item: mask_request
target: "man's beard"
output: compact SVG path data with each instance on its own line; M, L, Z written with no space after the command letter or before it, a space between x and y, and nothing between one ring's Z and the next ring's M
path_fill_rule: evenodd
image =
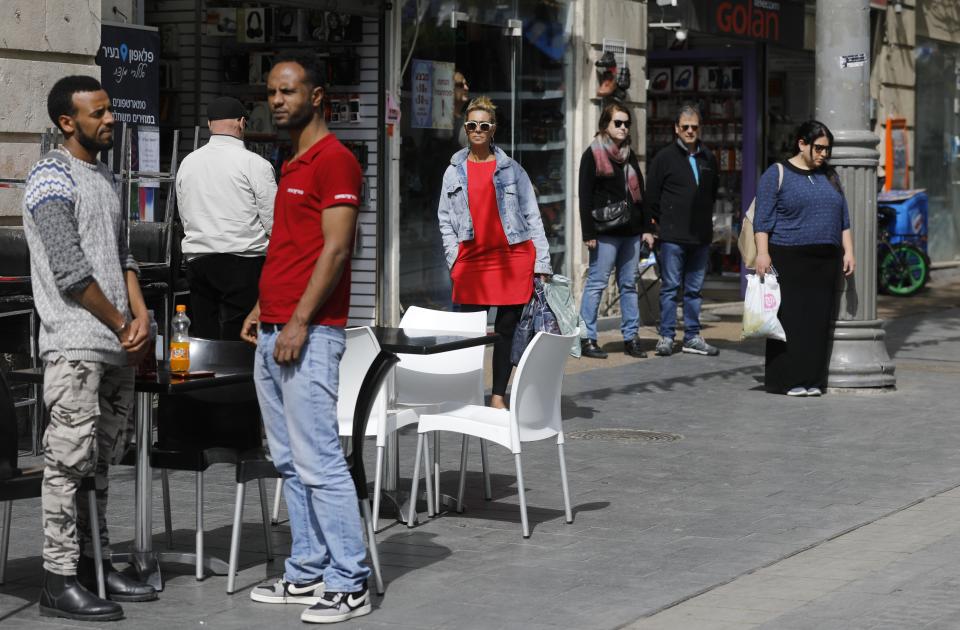
M83 147L89 151L95 153L102 151L111 149L114 143L111 135L111 140L104 142L100 141L94 136L87 136L83 131L81 127L77 125L76 130L76 138L78 143Z
M298 111L290 113L286 122L281 124L274 121L277 128L285 130L296 129L302 129L308 125L313 118L314 112L312 108L308 107L305 107Z

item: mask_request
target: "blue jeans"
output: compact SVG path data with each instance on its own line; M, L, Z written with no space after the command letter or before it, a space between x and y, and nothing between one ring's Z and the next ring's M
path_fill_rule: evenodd
M658 256L661 276L659 336L673 339L676 327L676 311L680 285L683 284L684 342L700 335L701 292L705 276L708 259L709 245L693 245L661 242Z
M337 411L340 360L346 347L343 329L326 326L311 326L298 363L281 366L272 358L278 333L260 330L254 369L254 378L271 455L284 480L284 494L288 511L292 537L291 553L285 564L285 578L290 582L302 584L322 578L328 591L353 592L360 591L371 570L363 564L366 553L357 495L339 441Z
M597 340L597 316L602 292L607 286L611 271L615 268L620 297L621 319L621 331L625 341L632 340L637 334L639 327L639 314L637 290L636 286L641 238L637 236L624 237L614 236L597 236L597 248L589 250L589 267L587 279L582 296L580 313L585 325L585 337L593 340Z

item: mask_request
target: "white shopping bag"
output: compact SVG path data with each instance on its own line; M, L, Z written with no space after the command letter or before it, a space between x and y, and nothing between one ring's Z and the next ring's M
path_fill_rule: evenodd
M768 338L786 341L785 332L777 317L781 301L780 287L775 275L769 272L761 279L755 274L747 274L747 288L744 302L742 338Z

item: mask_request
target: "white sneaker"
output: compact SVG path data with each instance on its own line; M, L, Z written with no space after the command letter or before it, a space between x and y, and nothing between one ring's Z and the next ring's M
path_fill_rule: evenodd
M277 604L294 604L311 606L319 602L324 592L324 584L322 580L300 585L294 584L281 578L272 583L266 583L256 586L250 593L251 600L262 603Z
M798 386L790 389L786 393L787 396L791 396L798 397L807 396L808 392L806 388Z
M807 388L806 393L807 396L811 396L815 397L823 395L821 389L817 387L810 387L812 388Z
M300 617L302 621L310 623L333 623L368 614L372 611L372 607L367 586L365 584L360 592L325 592L318 602L303 612Z

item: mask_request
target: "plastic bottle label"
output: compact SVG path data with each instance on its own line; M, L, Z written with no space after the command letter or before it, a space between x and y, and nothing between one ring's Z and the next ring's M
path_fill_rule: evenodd
M189 342L183 342L173 341L170 345L170 371L175 373L180 372L180 373L189 371L190 361Z

